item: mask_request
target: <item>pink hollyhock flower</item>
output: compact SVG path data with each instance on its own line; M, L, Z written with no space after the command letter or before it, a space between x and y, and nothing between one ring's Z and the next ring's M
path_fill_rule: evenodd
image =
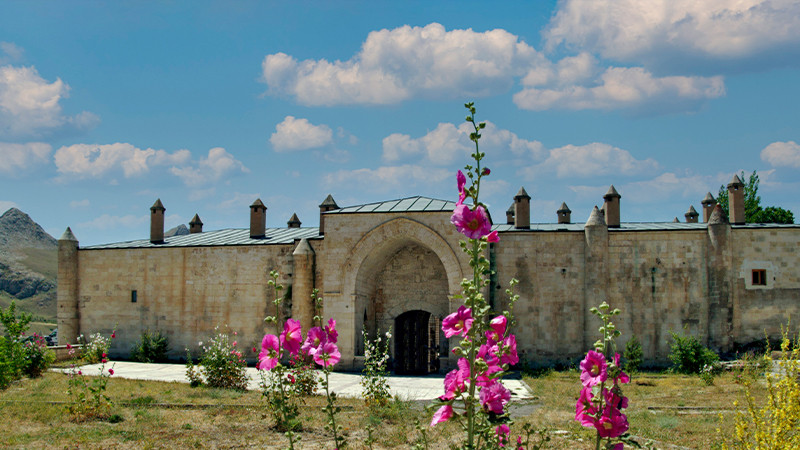
M280 345L292 355L297 354L300 349L302 338L302 333L300 321L293 319L288 319L284 325L284 330L280 335Z
M488 168L484 168L482 172L482 175L486 176L490 174L491 172L491 170L487 167Z
M115 332L112 332L111 339L112 337L112 339L116 337Z
M580 367L582 370L581 377L581 381L585 387L591 387L607 380L607 363L603 354L592 350L587 353L586 358L580 363Z
M461 205L466 198L465 186L466 184L466 178L462 171L458 169L457 176L457 184L459 195L459 199L457 204Z
M607 407L603 414L595 424L598 434L601 438L616 437L620 436L628 430L629 426L626 416L618 411Z
M507 318L501 315L496 317L490 321L490 329L487 333L487 338L491 341L492 345L500 341L504 335L506 331L507 323Z
M325 331L327 335L327 340L333 343L337 343L338 335L336 328L336 321L331 318L328 322L328 326L325 326Z
M499 351L497 346L491 346L487 344L483 344L479 349L477 357L483 360L487 365L487 370L481 373L478 373L476 377L476 385L485 387L491 385L495 380L489 377L493 374L502 371L502 367L500 367L500 360L497 355L498 351Z
M114 375L114 371L113 368L110 368L108 369L109 375Z
M615 353L614 361L614 365L619 369L619 373L614 379L614 383L620 383L625 384L630 382L630 377L622 371L622 367L620 361L620 355L617 353Z
M462 204L456 206L450 221L456 226L457 230L463 234L468 238L473 239L479 239L484 236L488 235L491 231L491 223L485 209L481 206L478 206L473 210Z
M496 428L495 433L496 437L498 438L498 442L501 447L510 442L510 429L507 424L501 424Z
M453 416L453 410L452 405L448 404L440 407L437 411L433 416L430 426L432 427L439 423L446 421Z
M108 355L104 352L105 353L102 353L101 357L104 358L108 357L106 356Z
M510 391L502 385L502 383L497 380L492 380L493 382L488 386L481 389L479 398L480 402L484 409L497 414L503 414L504 406L510 401L511 395Z
M517 345L515 335L512 334L502 340L500 360L501 364L508 364L509 366L513 366L519 362L519 359L517 351Z
M256 367L260 370L271 370L277 365L279 358L279 338L273 335L269 334L262 339L262 349L258 357L259 361Z
M80 369L77 373L78 375L82 375L82 371Z
M619 394L621 393L619 389L612 389L610 390L605 390L604 394L605 394L607 404L614 408L619 409L624 409L628 407L628 398Z
M491 243L495 243L499 242L499 237L497 231L493 231L487 235L487 242Z
M452 400L456 395L460 395L462 392L466 391L470 376L469 361L465 358L460 358L457 363L458 369L451 370L446 376L444 382L445 394L439 397L440 400Z
M254 346L252 350L254 353L257 352L257 348L255 347Z
M466 336L470 329L474 320L473 318L471 309L463 305L461 305L457 311L445 317L442 322L442 328L445 334L445 337L449 338L455 335L459 335Z
M101 358L101 363L105 364L106 363L109 361L105 358L103 358L102 360Z
M313 356L316 352L327 340L327 336L323 329L319 327L313 327L308 331L306 340L304 342L301 348L302 352Z
M327 342L315 351L313 358L315 362L325 368L335 365L340 361L341 355L336 344L329 342Z
M587 427L591 427L595 425L596 418L593 416L597 414L598 410L592 399L593 399L592 389L588 387L584 387L580 393L578 401L576 404L576 409L575 420L580 421L582 426Z
M66 348L68 349L72 349L72 348L71 344L67 343L69 344L66 344Z

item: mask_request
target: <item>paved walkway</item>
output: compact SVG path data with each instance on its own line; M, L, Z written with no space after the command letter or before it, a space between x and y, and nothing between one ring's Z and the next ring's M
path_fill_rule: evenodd
M152 364L121 361L106 364L106 368L114 367L114 376L119 378L188 383L185 364ZM444 375L410 376L402 376L390 375L388 381L392 394L406 400L431 400L443 394L443 383ZM361 397L360 373L351 373L335 372L330 374L330 386L331 390L341 396L350 397ZM503 383L512 393L512 398L521 399L533 398L533 394L522 379L503 379ZM252 367L247 367L247 373L250 379L248 389L257 390L261 379L258 371ZM80 366L84 375L92 375L98 373L100 369L100 364ZM53 369L52 370L65 372L69 369Z

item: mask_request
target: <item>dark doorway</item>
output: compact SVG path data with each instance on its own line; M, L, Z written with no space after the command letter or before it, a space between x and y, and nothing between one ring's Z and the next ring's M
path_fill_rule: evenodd
M439 320L428 312L419 310L405 312L395 319L395 349L394 368L396 374L411 374L418 375L439 372Z

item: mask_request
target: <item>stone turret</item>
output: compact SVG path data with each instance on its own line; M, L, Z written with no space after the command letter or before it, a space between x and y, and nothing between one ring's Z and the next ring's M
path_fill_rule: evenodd
M324 213L333 210L339 209L339 207L336 203L331 194L329 194L325 199L319 206L320 210L320 217L319 234L324 236Z
M300 228L302 223L301 222L297 216L295 212L293 214L287 223L288 227L291 228Z
M514 197L514 224L516 229L530 229L530 197L525 190L523 186Z
M689 223L698 223L698 219L699 215L692 205L690 205L690 206L686 213L685 214L686 222Z
M165 208L158 198L151 208L150 238L150 242L154 244L160 244L164 242L164 222Z
M557 211L558 224L571 224L571 211L568 207L565 202L562 202L561 207Z
M620 200L621 196L616 190L612 184L608 191L604 196L604 201L605 221L608 227L617 228L620 226Z
M57 287L57 319L59 344L75 344L80 333L80 317L78 297L78 253L79 243L69 227L58 240L58 264Z
M732 270L732 242L731 227L720 205L716 204L707 225L708 239L706 266L709 290L707 295L708 325L708 346L712 348L726 348L730 343L731 319L734 315L734 301L733 290L736 282Z
M254 239L263 238L265 237L266 225L266 212L267 208L258 197L250 207L251 212L250 215L250 238Z
M710 192L708 192L705 197L701 202L703 209L703 222L708 223L715 206L717 202L714 198Z
M292 317L299 321L304 329L310 329L313 325L313 318L315 314L313 302L311 296L314 288L315 258L315 253L306 238L300 240L292 254L294 268L292 290Z
M731 181L727 186L728 190L729 208L729 221L731 224L738 225L745 224L746 220L745 216L744 195L744 184L737 175L734 175Z
M585 269L584 278L585 291L581 311L583 311L583 342L582 346L586 347L591 344L588 340L588 336L592 336L596 330L594 317L589 311L591 307L608 299L608 265L609 255L608 228L599 208L595 205L584 227L585 242L584 253L584 265Z
M514 221L515 207L515 203L512 203L508 209L506 210L506 214L507 224L512 226L515 222Z
M203 224L198 215L199 214L195 214L191 221L189 222L190 228L189 230L190 234L201 233L202 231Z

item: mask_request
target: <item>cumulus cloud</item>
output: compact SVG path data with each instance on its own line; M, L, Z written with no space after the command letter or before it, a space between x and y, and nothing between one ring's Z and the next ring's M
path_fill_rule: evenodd
M470 141L469 136L474 130L471 124L463 123L457 127L450 123L440 123L436 128L419 138L413 138L409 135L397 133L392 134L383 139L383 159L387 162L394 162L407 158L418 156L424 156L427 162L438 165L449 165L457 159L469 155L474 149L474 144ZM509 151L516 155L532 154L535 158L541 156L543 149L541 142L526 140L518 137L515 133L498 127L489 121L482 133L481 144L483 151Z
M513 96L514 103L522 109L533 110L565 109L570 110L597 109L603 110L622 109L632 109L641 110L656 106L660 112L697 109L704 101L720 97L726 93L722 76L706 77L694 76L690 77L682 76L656 77L642 68L611 67L605 70L595 82L586 86L570 84L544 88L527 87ZM524 80L530 85L546 81L545 77L535 76ZM579 66L575 72L581 71Z
M116 143L103 145L76 144L59 148L55 154L55 161L58 171L65 176L79 178L98 178L121 170L126 178L138 176L145 174L154 166L163 165L186 164L192 156L188 150L179 150L173 153L169 153L163 150L145 149L140 149L128 143Z
M800 145L793 141L786 142L775 142L770 144L761 151L761 159L774 167L787 167L800 168Z
M46 134L64 127L71 127L82 129L94 126L99 119L90 112L83 112L74 116L67 116L62 113L61 99L68 97L69 86L60 79L50 83L41 77L35 67L21 67L5 66L0 68L0 135L13 136L34 136Z
M298 119L292 116L286 116L284 120L276 126L276 132L271 134L270 142L276 151L281 152L300 150L322 147L332 143L332 131L327 125L313 125L307 119L303 118Z
M554 173L558 178L577 177L588 177L613 174L632 175L652 171L658 168L658 163L652 159L638 160L628 151L603 143L593 143L581 146L569 145L549 150L549 156L541 163L524 169L523 174L530 178L543 173Z
M558 10L543 33L548 50L563 44L570 48L585 49L611 59L628 62L642 62L653 67L704 66L711 64L717 68L756 61L755 70L760 70L766 65L796 65L800 41L800 3L794 0L653 0L645 2L637 0L595 0L590 2L578 0L567 0L559 3Z
M262 63L263 80L271 94L294 96L302 105L393 104L413 97L446 98L478 97L508 91L512 86L515 78L526 74L532 66L545 61L543 56L516 36L500 28L480 33L471 29L446 31L438 22L422 27L404 26L390 30L386 29L371 32L357 54L347 61L308 60L300 61L289 55L282 53L267 55Z
M250 171L246 167L223 148L217 147L209 150L207 157L183 167L171 167L170 172L182 179L187 186L194 187L200 187L218 181L224 177L235 172L240 172L247 173Z
M363 189L368 189L373 192L385 192L422 186L430 186L452 178L452 172L448 169L433 168L428 166L402 165L403 166L380 167L373 169L365 168L353 170L342 170L323 176L323 183L326 188L338 188L347 187Z
M23 170L31 168L32 166L45 163L49 161L49 156L52 149L50 145L46 143L37 142L25 143L21 144L0 142L0 172L9 175L13 175L18 173Z
M24 50L20 47L13 43L9 42L0 42L0 64L5 64L15 62L21 60L23 56Z

